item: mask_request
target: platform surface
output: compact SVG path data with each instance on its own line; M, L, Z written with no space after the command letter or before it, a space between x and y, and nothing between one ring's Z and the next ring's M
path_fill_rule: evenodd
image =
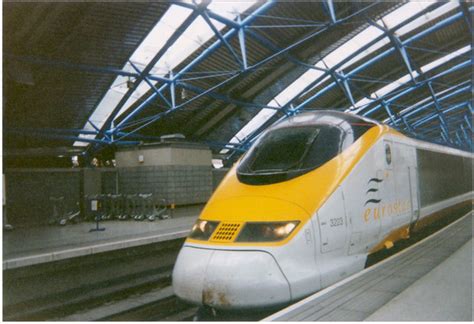
M3 269L10 269L86 255L159 242L184 237L188 234L190 229L198 216L202 206L194 206L190 208L175 209L172 219L150 221L146 220L142 221L129 220L121 221L117 220L100 222L100 227L104 227L106 231L89 232L90 229L95 228L95 222L83 222L78 224L62 226L47 226L32 228L19 228L12 231L3 233Z
M472 321L472 310L473 306L472 291L472 240L470 240L450 257L426 275L420 279L366 319L368 321Z
M418 320L472 320L472 212L443 229L408 248L381 262L294 304L264 319L264 321L350 321L373 320L383 321ZM423 318L422 312L431 313ZM418 311L418 316L411 316ZM436 303L445 304L441 306Z

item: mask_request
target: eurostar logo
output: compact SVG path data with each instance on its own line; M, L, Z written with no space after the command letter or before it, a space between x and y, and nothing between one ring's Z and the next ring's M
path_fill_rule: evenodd
M367 224L371 220L377 220L381 218L388 217L397 216L406 212L410 211L411 205L409 200L398 200L391 203L379 205L380 206L369 208L371 207L365 209L363 215L364 220Z
M383 182L383 179L381 179L374 177L376 178L373 178L369 179L368 183L367 183L369 187L366 192L366 197L368 197L369 198L365 201L364 206L365 206L372 203L373 204L377 204L381 202L383 200L379 199L375 199L374 197L370 197L374 194L378 195L377 194L379 190L378 188L378 184Z

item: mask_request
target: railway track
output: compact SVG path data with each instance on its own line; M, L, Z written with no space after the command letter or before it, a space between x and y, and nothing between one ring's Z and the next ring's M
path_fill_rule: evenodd
M183 240L175 240L152 246L144 247L114 255L104 255L96 260L90 260L85 264L81 261L77 264L68 265L62 272L54 271L57 265L49 269L36 269L27 275L24 270L19 274L4 273L4 320L11 320L107 321L192 321L198 311L197 307L185 303L174 296L171 284L171 271L178 252ZM464 214L459 212L432 225L422 232L388 250L372 255L367 262L369 267L432 234ZM57 282L68 282L68 278L76 278L76 284L62 289L50 289L49 293L40 294L20 302L16 300L21 293L17 292L15 298L9 295L14 287L18 290L31 284L34 277L36 281ZM230 321L256 321L278 310L274 309L256 312L208 313L199 312L201 320ZM104 268L115 269L104 277ZM51 278L51 276L65 277L64 270L68 274L67 278ZM95 282L85 283L92 277L96 278ZM95 274L90 268L96 268ZM31 288L22 294L31 292ZM118 270L126 265L126 269Z
M171 286L171 271L184 239L180 239L150 245L104 253L86 257L81 257L11 270L3 270L3 319L11 321L50 320L57 320L77 315L76 320L81 320L80 315L84 315L82 320L90 320L99 319L110 313L100 313L105 305L118 305L122 302L134 297L158 292ZM116 307L115 312L122 313L120 307Z

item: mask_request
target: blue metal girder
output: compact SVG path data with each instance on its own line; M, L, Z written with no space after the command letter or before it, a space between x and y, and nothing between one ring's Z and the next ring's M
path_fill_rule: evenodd
M387 100L387 101L384 100L385 96L380 100L381 104L379 105L383 108L382 103L388 104L404 95L408 94L418 88L424 86L426 82L435 80L440 77L444 76L447 74L469 65L472 61L467 61L457 65L453 67L451 71L445 71L426 80L418 83L415 87L412 87ZM434 103L430 102L402 116L394 117L395 126L398 127L397 125L399 122L403 122L408 130L414 133L413 129L406 119L408 117L419 112L428 108ZM455 91L443 96L438 99L442 101L450 98L459 94L463 92L470 91L471 87L469 85L462 87L458 88L454 87ZM253 142L256 138L264 129L270 125L269 121L253 132L246 140L244 144L248 146L248 142ZM275 122L276 123L286 118L288 115L284 115ZM461 86L466 84L466 82L459 83ZM375 111L375 108L370 111L371 112ZM304 111L302 109L297 112Z
M222 41L218 39L187 65L173 76L172 81L178 81L183 75L201 62L222 45ZM121 126L127 122L145 108L149 104L155 99L156 95L152 94L131 112L119 123L115 127L114 131L117 131ZM243 20L240 26L242 28L250 23L257 18L260 13L263 13L271 8L275 3L274 1L268 1L257 9ZM236 29L231 29L222 37L227 40L234 36L239 31ZM158 90L163 91L167 86L167 84L163 84ZM221 83L222 86L225 83Z
M443 113L443 108L438 100L438 99L434 90L431 82L427 82L428 87L432 98L434 103L434 106L439 118L441 123L444 127L446 132L449 133L449 126Z
M470 59L467 61L463 62L454 66L449 69L438 74L434 76L419 82L415 85L413 85L399 92L395 95L390 93L380 98L383 99L390 103L418 89L423 86L425 86L427 82L433 81L446 75L469 66L473 63ZM363 116L367 116L381 108L380 103L362 114Z
M336 15L334 7L334 4L332 0L327 0L323 3L325 3L328 9L330 18L332 23L336 23L337 21Z
M244 70L248 69L248 64L246 52L246 46L244 29L242 28L241 27L238 31L238 35L240 48L241 52L243 67ZM238 14L237 19L238 23L241 24L242 24L241 16L239 15Z
M133 62L129 60L130 65L134 68L134 70L142 76L143 76L143 80L154 90L156 94L158 94L163 101L170 107L172 107L172 105L155 86L151 81L150 81L148 76L144 76L143 71L140 71L140 70Z
M443 95L442 97L438 98L438 100L443 101L456 96L461 93L470 91L470 87L469 85L467 86L463 86L459 87L455 86L453 90L448 94ZM425 110L433 105L434 103L435 102L431 101L417 108L414 108L410 111L403 114L404 116L409 117L413 115L417 114L422 111ZM462 86L465 83L461 83ZM410 92L405 93L406 94Z
M349 73L346 73L346 77L350 78L354 75L364 70L376 62L391 54L396 49L391 48L386 51L376 56ZM337 70L343 65L387 36L384 34L377 37L373 40L369 42L343 60L336 64L333 68ZM402 44L406 45L418 39L418 36L423 37L432 32L436 31L436 30L454 22L460 17L455 15L449 19L442 21L442 24L437 24L432 27L428 33L419 34L414 36ZM298 100L300 96L310 90L330 74L324 74L302 89L287 105L288 106L296 100ZM299 110L317 98L333 88L337 84L334 82L332 83L297 106L298 111ZM418 18L428 12L432 6L431 6L411 17L405 21L393 27L392 30L395 31L410 22ZM285 109L286 105L282 108Z
M452 130L449 132L452 133L459 125L457 124L461 124L465 122L461 116L459 115L455 115L453 116L449 116L448 120L451 125L452 125ZM436 123L431 123L431 124L419 129L419 132L422 133L432 132L434 129L438 129L438 125L434 124Z
M382 100L381 103L382 106L385 110L391 121L394 126L398 126L398 122L397 122L391 109L388 103L384 100Z
M235 51L229 43L222 35L219 30L215 27L208 15L207 12L203 11L201 15L217 37L225 46L228 50L229 52L234 58L237 63L241 68L241 69L245 69L246 68L244 64Z
M468 127L468 129L472 130L472 120L467 116L469 115L465 115L464 118L465 121Z
M293 44L273 54L259 62L249 67L240 73L249 72L255 70L264 64L270 61L276 57L285 54L289 51L321 33L331 26L327 26L324 28L315 32L314 32ZM262 13L270 8L274 3L272 0L263 5L243 20L241 24L239 24L233 29L228 32L222 37L225 39L232 37L235 33L244 28L248 25ZM199 63L210 54L213 50L221 45L220 39L205 50L194 60L173 77L173 81L177 81L181 75ZM114 130L115 132L130 119L134 117L139 112L146 107L149 103L153 101L155 96L153 95L149 97L141 104L137 107L118 124ZM339 23L357 14L358 12L342 19L338 20ZM179 4L192 9L192 5L175 2ZM366 10L376 4L371 4L359 11ZM225 81L220 83L219 87L229 82L231 79ZM165 84L159 89L162 90L169 85ZM218 15L209 16L213 18ZM213 89L217 88L215 85Z
M438 117L437 113L435 112L436 113L432 113L429 115L417 120L417 121L412 124L414 128L417 128L422 125ZM467 107L467 102L463 102L456 104L444 110L444 113L448 113L453 111Z
M192 23L195 19L205 8L208 5L209 1L205 1L202 5L197 8L192 14L188 16L180 26L173 33L154 57L150 61L136 80L133 87L128 90L127 92L113 110L107 119L102 127L102 130L108 130L110 127L112 122L125 104L144 78L147 77L150 72L159 60L166 52L171 45L177 40ZM156 91L153 96L153 97L157 96ZM161 87L158 92L162 91Z
M461 124L460 127L465 140L468 145L472 147L473 144L472 139L468 134L468 133L465 128L463 124Z
M232 98L227 95L220 94L216 92L210 91L208 95L213 98L227 103L232 104L239 106L246 107L251 107L261 109L265 108L270 109L279 109L272 106L265 105L252 102L249 102ZM179 81L177 84L178 87L181 87L200 94L199 96L203 96L206 91L209 91L209 89L206 90L194 85L185 82ZM185 102L178 106L179 107L184 106L190 102L191 100L195 100L193 96L189 101Z
M460 6L464 16L464 20L465 20L469 30L472 36L473 30L472 23L472 19L471 15L469 11L468 3L472 3L473 2L461 0L459 3Z
M443 20L435 24L434 25L404 41L403 44L405 46L438 30L448 25L453 23L458 20L462 17L462 13L458 13ZM370 59L346 74L346 77L351 77L363 71L367 68L394 52L395 48L392 47ZM336 86L334 82L327 86L298 105L299 106L303 107L321 96ZM380 105L376 108L379 109ZM469 61L468 64L472 64ZM365 115L369 113L363 114Z
M402 43L398 36L392 31L388 29L384 26L381 26L375 22L373 20L369 19L369 23L383 32L390 40L393 46L396 48L400 55L404 63L413 82L416 83L412 68L411 61L405 47Z

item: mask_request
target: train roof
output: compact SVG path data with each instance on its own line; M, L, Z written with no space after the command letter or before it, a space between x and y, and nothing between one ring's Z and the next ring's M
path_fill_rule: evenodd
M349 113L331 110L325 110L323 111L317 111L305 112L291 117L278 123L274 128L285 127L292 125L299 126L319 124L331 124L338 125L342 123L346 123L352 125L362 124L367 126L372 125L383 125L383 124L375 120Z

